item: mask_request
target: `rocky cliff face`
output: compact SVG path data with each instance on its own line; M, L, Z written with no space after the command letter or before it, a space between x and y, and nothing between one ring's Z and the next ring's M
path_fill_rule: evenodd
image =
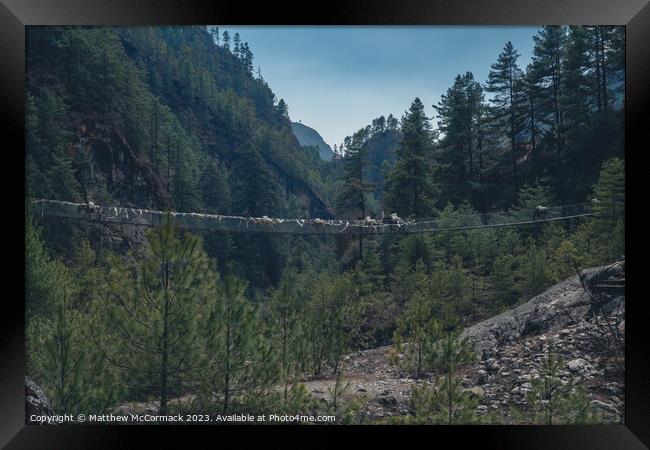
M610 314L617 309L624 310L624 262L620 261L610 266L590 269L550 288L523 305L481 322L465 330L462 335L472 339L479 354L489 356L495 349L508 343L534 335L560 330L580 322L587 322L602 314Z
M334 154L332 148L327 144L316 130L301 123L297 122L292 122L291 124L292 130L301 146L313 146L317 148L321 159L325 161L332 161Z

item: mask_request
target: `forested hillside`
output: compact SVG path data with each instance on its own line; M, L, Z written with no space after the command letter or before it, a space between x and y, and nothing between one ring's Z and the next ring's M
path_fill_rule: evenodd
M486 417L456 379L456 368L478 358L469 341L458 338L464 327L514 308L582 269L611 263L625 253L624 28L600 26L543 26L535 37L532 61L524 67L510 41L495 58L487 80L477 80L471 72L449 75L450 87L440 99L415 98L401 118L388 114L351 133L337 149L333 161L323 161L314 147L301 147L292 130L288 106L264 80L245 37L212 27L29 27L27 36L26 201L42 198L94 204L263 218L359 219L373 221L435 220L443 231L407 234L273 235L266 233L211 233L179 228L170 215L163 226L150 229L78 220L29 213L26 219L26 287L28 375L46 392L56 413L112 412L131 402L148 402L156 413L333 413L341 423L359 423L359 404L344 400L347 353L393 345L390 363L399 377L417 380L410 409L400 412L403 423L468 423L516 419L510 413ZM581 202L593 215L554 221L531 220L516 227L461 229L467 214L538 210ZM315 401L303 383L326 378L334 382L328 400ZM458 402L459 417L439 412L450 401ZM585 402L584 393L571 394L567 409ZM425 105L434 105L435 117L427 117ZM595 421L590 412L579 420Z
M226 31L217 46L218 30L201 27L115 28L61 28L35 27L28 30L27 93L27 184L30 197L174 210L257 216L328 217L328 210L324 203L327 193L320 176L321 162L317 156L303 151L292 132L285 102L278 101L259 73L254 76L251 49L236 34L231 41ZM225 244L208 243L214 256L217 247L232 254L255 254L251 241L234 238ZM260 257L281 264L285 253L278 242L258 236L254 241L267 250ZM75 230L56 231L60 249L71 249ZM257 283L263 285L275 276L269 268L257 267Z

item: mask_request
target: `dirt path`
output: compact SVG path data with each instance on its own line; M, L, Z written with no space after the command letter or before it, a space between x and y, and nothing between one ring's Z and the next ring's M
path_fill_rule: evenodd
M405 376L399 368L390 364L390 355L393 350L393 346L385 346L354 353L345 356L341 363L341 371L344 381L348 386L343 397L348 400L353 399L361 402L361 409L367 414L368 418L374 419L409 413L408 405L412 386L421 382ZM305 381L304 383L315 398L322 400L329 400L336 381L333 375L324 379Z

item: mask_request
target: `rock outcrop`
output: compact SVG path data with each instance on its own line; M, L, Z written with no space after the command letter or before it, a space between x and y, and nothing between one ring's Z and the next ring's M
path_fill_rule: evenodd
M33 422L29 420L30 416L35 415L53 415L54 413L50 404L46 396L40 387L28 377L25 377L25 415L27 423L43 423L41 422Z
M624 310L624 260L609 266L589 269L565 281L555 285L522 305L467 328L462 335L472 340L479 355L488 354L500 345L533 335L559 330L602 313L610 313L617 309Z

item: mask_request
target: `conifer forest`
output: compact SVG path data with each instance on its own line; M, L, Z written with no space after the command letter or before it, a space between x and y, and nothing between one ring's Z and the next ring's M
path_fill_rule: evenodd
M50 414L92 415L98 423L118 414L180 418L183 422L216 424L232 422L362 424L555 424L622 423L624 419L625 91L625 27L615 26L551 26L540 26L532 38L532 57L527 61L508 40L483 68L468 59L466 71L447 74L447 91L433 99L425 91L395 111L379 111L366 126L351 125L344 140L331 147L318 135L319 123L299 124L288 101L277 97L245 35L225 26L91 27L29 26L26 34L25 285L27 378L46 400ZM105 221L92 211L114 208L162 212L154 225ZM73 218L49 214L39 201L69 202L89 214ZM242 221L228 229L195 228L188 218L198 215L220 223Z

